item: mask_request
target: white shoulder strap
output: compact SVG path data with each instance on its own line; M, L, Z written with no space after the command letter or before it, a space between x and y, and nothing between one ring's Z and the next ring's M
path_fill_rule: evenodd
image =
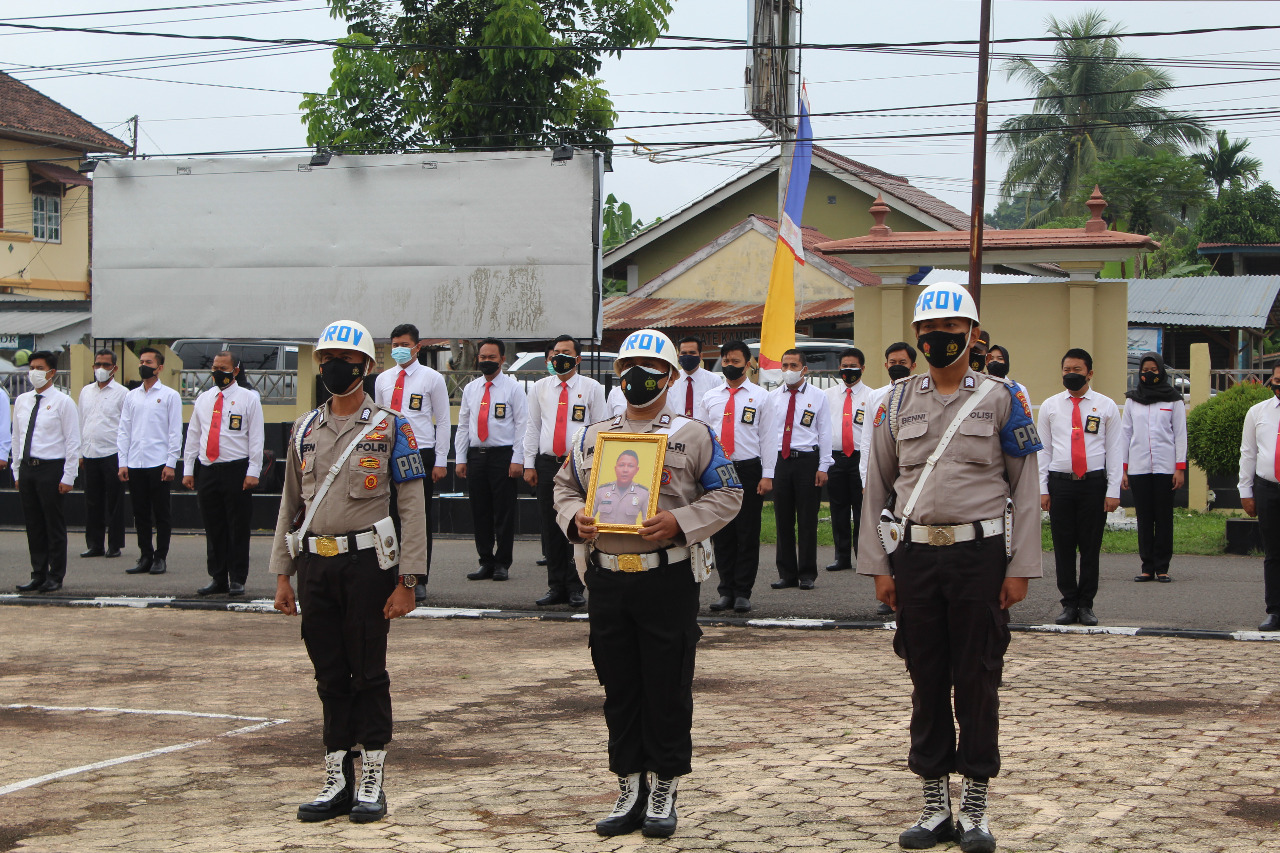
M391 429L394 429L395 414L389 410L375 407L370 426L364 430L358 430L356 435L328 471L326 478L313 497L310 507L301 525L295 534L299 542L305 537L316 512L338 474L355 449L383 420L383 416L391 419Z
M903 522L907 521L913 512L917 499L922 492L924 485L933 469L961 424L976 407L996 383L983 381L960 409L942 436L936 448L929 458L903 511Z

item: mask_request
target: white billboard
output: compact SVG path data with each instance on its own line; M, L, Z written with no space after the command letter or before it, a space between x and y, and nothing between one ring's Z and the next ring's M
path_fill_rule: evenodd
M426 338L540 339L563 333L596 339L600 325L600 191L602 156L587 151L554 164L549 152L333 156L327 165L310 165L311 155L254 159L106 160L93 176L93 336L103 338L309 339L334 319L353 319L366 325L376 337L387 337L395 324L412 321Z

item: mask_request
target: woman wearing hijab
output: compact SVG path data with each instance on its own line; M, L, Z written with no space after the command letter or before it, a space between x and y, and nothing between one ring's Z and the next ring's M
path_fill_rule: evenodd
M1159 353L1149 352L1142 355L1138 380L1134 389L1128 392L1122 418L1125 470L1123 484L1132 494L1137 516L1141 573L1134 577L1135 582L1170 582L1168 571L1173 547L1173 495L1184 483L1187 454L1186 413L1182 395L1169 381L1164 363Z
M1000 378L1008 377L1010 369L1010 356L1006 347L999 345L991 345L986 354L986 372L990 375ZM1011 380L1017 389L1021 391L1028 401L1031 399L1027 389L1021 383Z

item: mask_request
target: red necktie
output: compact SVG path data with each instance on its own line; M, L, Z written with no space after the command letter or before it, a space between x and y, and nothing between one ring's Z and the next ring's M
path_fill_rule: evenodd
M219 440L223 406L223 392L219 391L214 406L206 446L206 457L211 463L217 460L220 453Z
M792 428L796 404L796 397L798 389L789 389L790 396L782 441L781 455L784 459L788 459L790 455Z
M1087 470L1087 454L1085 446L1084 433L1080 411L1081 397L1071 397L1073 404L1071 453L1073 474L1078 478L1083 478Z
M853 421L852 388L846 389L846 399L843 412L842 427L842 448L843 452L846 457L851 457L854 452L854 446L852 430Z
M692 378L687 376L686 379L687 384L686 388L685 407L685 415L691 417L693 413L694 400L693 399L693 382Z
M477 436L482 443L487 440L489 434L488 423L488 416L490 405L490 389L493 383L486 381L478 415Z
M558 457L564 456L566 452L566 435L568 407L568 386L566 382L562 383L556 415L555 428L553 440L553 454Z
M402 368L396 382L390 406L394 411L401 411L402 398L407 371Z
M734 396L740 388L729 388L729 400L726 403L722 419L721 442L725 455L731 457L734 451L734 424L736 417L734 401Z

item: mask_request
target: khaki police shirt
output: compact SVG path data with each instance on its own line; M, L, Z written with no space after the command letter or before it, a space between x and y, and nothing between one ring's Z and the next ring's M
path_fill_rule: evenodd
M394 485L392 478L393 452L396 446L396 425L394 421L372 435L352 452L322 501L309 528L308 535L343 535L367 530L390 513L391 487L395 486L401 525L399 573L427 574L426 503L422 479L409 479ZM373 417L390 420L366 394L359 411L344 419L333 418L328 401L320 407L318 417L309 423L310 412L294 423L294 430L308 429L302 441L302 459L297 458L297 441L290 440L286 457L284 484L270 562L271 573L292 576L297 570L284 541L298 508L310 509L311 501L337 459L359 431L366 434L374 424ZM406 420L400 419L399 424L413 434ZM409 442L416 452L416 439Z
M616 482L611 482L597 486L594 514L598 524L640 524L647 517L650 494L648 489L633 482L625 488L621 488Z
M1006 577L1040 577L1042 573L1038 454L1032 450L1022 457L1006 454L1000 436L1015 418L1028 448L1039 444L1025 399L1011 395L1008 383L968 371L956 394L947 400L936 392L929 374L908 377L898 414L897 443L888 425L890 393L882 397L871 425L870 455L860 528L857 572L864 575L890 575L890 562L876 531L889 494L896 495L894 513L899 516L909 499L928 459L957 413L982 380L998 382L962 423L930 475L916 503L911 523L926 525L950 525L1002 518L1010 495L1014 504L1012 551Z
M736 517L742 502L742 488L732 463L725 456L709 427L699 421L688 419L668 436L658 501L659 510L670 511L679 524L680 532L673 540L649 541L636 534L600 533L594 547L612 554L650 552L706 539ZM574 517L585 505L586 492L589 484L596 437L599 432L650 433L672 424L673 415L665 412L652 420L629 421L625 414L587 426L573 441L568 459L555 476L554 505L559 525L573 543L585 541L576 535ZM576 464L574 450L581 447L586 464L581 468Z

